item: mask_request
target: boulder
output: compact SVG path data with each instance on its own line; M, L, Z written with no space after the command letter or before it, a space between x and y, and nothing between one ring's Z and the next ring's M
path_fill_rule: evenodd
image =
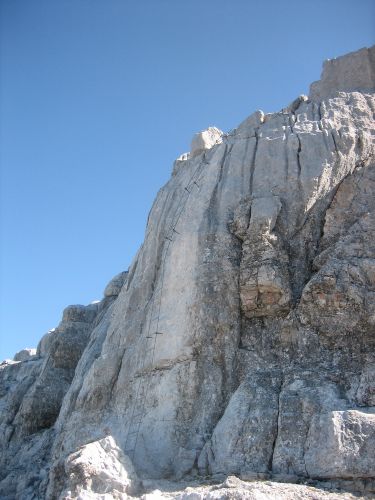
M36 355L37 351L35 348L25 348L15 354L14 358L14 361L25 361L31 358Z
M118 274L109 282L104 291L104 297L113 297L118 296L127 279L128 273L129 272L125 271Z
M214 146L222 142L222 138L223 132L215 127L210 127L202 131L195 134L192 140L191 145L190 158L198 155L204 151L210 149Z
M101 495L107 495L115 499L121 499L126 498L126 494L132 494L136 493L139 486L139 482L130 459L126 456L118 446L112 436L107 436L104 438L87 444L68 456L65 460L64 465L65 482L66 488L58 497L62 500L72 500L78 498L101 498Z
M375 407L363 409L352 409L322 413L314 416L306 443L305 461L307 473L312 477L325 478L339 477L348 478L375 478Z

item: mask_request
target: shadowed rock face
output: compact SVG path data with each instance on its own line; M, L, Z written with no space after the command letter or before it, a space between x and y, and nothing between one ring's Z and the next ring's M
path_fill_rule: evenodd
M141 478L157 478L201 474L275 474L292 477L370 481L374 477L375 393L374 375L375 279L375 177L373 53L374 48L347 55L325 66L322 81L314 85L312 99L302 96L277 114L254 113L228 135L214 129L195 138L195 151L176 160L171 180L160 190L149 215L145 240L128 271L115 277L105 290L105 297L98 305L68 307L58 328L42 338L36 355L19 362L8 362L1 367L2 495L26 497L75 498L81 490L96 494L109 491L114 498L131 489L136 477L129 460ZM354 63L359 72L370 64L367 76L348 77ZM102 473L106 452L112 470Z

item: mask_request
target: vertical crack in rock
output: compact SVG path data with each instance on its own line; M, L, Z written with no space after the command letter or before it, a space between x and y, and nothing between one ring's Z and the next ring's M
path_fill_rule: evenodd
M301 161L300 157L302 149L301 146L301 140L299 135L297 133L296 136L298 141L297 156L298 178L298 184L300 189L302 188L301 183Z
M339 154L339 150L336 140L335 136L336 130L332 129L331 131L331 135L334 145L336 154Z
M219 186L221 183L223 177L223 173L225 164L229 161L231 152L233 148L233 145L227 146L229 145L225 145L225 148L223 154L222 160L220 164L218 180L217 181L216 186Z
M251 196L253 193L253 179L255 170L256 162L256 158L258 146L259 137L258 135L259 127L254 128L255 139L255 143L254 148L253 155L250 167L250 186L249 191Z
M281 377L280 384L278 392L277 409L276 420L275 418L276 423L276 427L274 437L272 444L271 453L269 460L268 467L268 469L271 473L273 470L273 462L275 451L278 435L279 437L280 421L279 423L280 415L280 400L284 385L284 379L283 374Z
M125 349L121 350L119 356L119 360L117 363L117 367L111 382L111 385L109 389L109 400L112 396L115 388L117 383L118 383L118 380L123 364Z

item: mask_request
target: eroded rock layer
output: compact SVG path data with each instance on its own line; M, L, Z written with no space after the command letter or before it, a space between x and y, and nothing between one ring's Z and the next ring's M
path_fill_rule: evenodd
M326 63L322 80L313 85L310 99L303 95L277 114L254 113L228 135L215 128L194 136L192 152L176 160L170 181L160 190L149 215L145 240L128 272L121 273L106 287L104 299L96 305L67 307L60 325L41 340L37 353L25 354L1 366L1 489L4 498L77 498L82 491L94 499L107 492L117 499L134 493L139 478L157 478L223 474L276 474L291 477L353 481L369 489L375 476L375 243L375 79L375 47Z

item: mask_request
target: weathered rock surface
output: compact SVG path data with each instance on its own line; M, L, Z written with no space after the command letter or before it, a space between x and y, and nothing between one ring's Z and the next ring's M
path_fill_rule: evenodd
M215 127L209 127L209 128L196 134L195 135L192 140L191 146L190 157L195 156L205 151L222 142L222 138L223 132Z
M234 476L230 476L220 483L207 485L197 483L188 485L179 483L170 483L166 481L150 482L147 489L149 492L141 496L141 500L161 500L165 499L188 500L241 500L243 499L254 500L353 500L359 497L347 492L338 491L332 492L328 491L324 488L310 485L296 484L282 484L278 482L253 479L249 481L243 481ZM334 484L330 485L334 488ZM181 486L185 486L184 490Z
M14 357L14 361L23 361L27 360L36 355L36 349L32 348L26 348L24 349L23 349L17 353L16 353Z
M115 277L106 288L102 302L85 306L71 306L64 311L62 323L43 337L34 356L0 365L1 498L125 498L136 489L137 479L198 477L232 473L245 478L283 478L287 481L322 480L348 490L374 491L375 407L375 196L375 99L374 46L326 63L321 81L313 85L310 97L301 96L279 113L256 112L227 135L211 128L193 138L192 151L176 160L171 179L159 192L150 213L144 242L128 271ZM182 498L336 498L340 494L314 493L301 486L242 483L232 487L180 493Z
M365 90L372 90L375 86L375 47L364 48L356 52L337 58L325 61L321 80L312 84L310 90L310 98L319 101L331 96L332 92L342 91Z
M118 296L121 291L122 288L126 282L127 277L128 273L126 272L121 272L112 279L107 286L104 291L104 297L109 297Z
M116 444L111 436L107 437L97 441L89 443L80 448L65 459L64 466L64 473L67 478L66 484L66 489L60 496L61 499L89 498L97 498L110 492L112 498L116 498L120 499L126 497L125 493L131 493L139 488L138 479L130 461Z

